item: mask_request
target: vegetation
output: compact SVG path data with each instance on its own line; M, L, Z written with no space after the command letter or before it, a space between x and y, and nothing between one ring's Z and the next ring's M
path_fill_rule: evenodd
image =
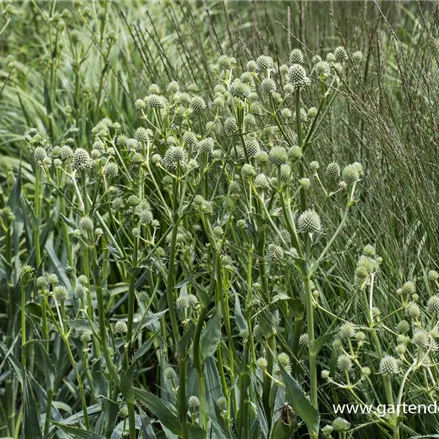
M402 405L432 406L438 398L439 276L437 265L438 190L435 185L438 93L438 5L413 3L155 2L126 1L58 2L1 2L0 237L0 436L7 438L287 438L307 436L312 438L425 437L438 431L438 413L401 412ZM336 404L356 405L358 412L336 413Z

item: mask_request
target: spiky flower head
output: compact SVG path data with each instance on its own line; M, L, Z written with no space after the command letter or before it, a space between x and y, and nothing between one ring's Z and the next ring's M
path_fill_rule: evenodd
M252 158L256 156L259 152L260 150L259 143L256 137L248 137L245 141L245 148L246 154L248 158Z
M281 246L274 244L270 244L268 248L268 252L273 261L279 262L283 260L284 254L284 252Z
M42 147L36 147L34 151L34 157L36 162L43 162L43 160L47 157L47 153L45 149Z
M246 69L250 72L255 72L258 67L256 62L253 60L249 60L246 65Z
M309 345L309 335L307 333L303 333L305 334L300 335L299 340L299 346L304 347L308 347Z
M316 211L312 209L308 209L299 216L298 223L298 227L300 232L307 233L317 233L322 230L322 226L321 222L320 217Z
M338 370L342 373L348 372L351 370L352 366L352 362L351 357L345 354L341 354L337 359L337 366Z
M192 131L186 131L183 135L183 140L184 144L191 147L197 144L197 138L196 134Z
M115 178L118 174L118 168L117 164L113 162L108 162L104 169L104 174L109 178Z
M320 76L324 78L328 77L330 74L330 66L327 62L323 61L319 61L315 66L316 73Z
M238 131L238 126L236 121L234 117L229 117L227 118L226 118L224 123L226 135L232 135Z
M420 314L420 310L419 306L415 303L414 302L410 302L407 307L405 311L406 315L412 319L416 319L419 318Z
M176 306L178 310L184 310L188 308L189 308L189 301L187 296L185 295L178 297L176 301Z
M439 295L434 295L436 296L433 296L429 299L427 304L427 308L430 313L439 313Z
M354 62L355 63L360 63L363 59L363 53L360 51L356 51L352 54L352 58Z
M288 73L288 81L296 88L300 88L304 87L309 84L309 79L307 76L306 71L302 65L298 64L294 64L289 68Z
M206 108L206 103L204 99L202 97L198 96L193 96L190 102L190 108L194 111L198 111L202 110Z
M79 222L78 226L80 230L88 231L93 230L94 226L92 219L88 216L83 216L79 221Z
M388 355L386 355L381 359L380 363L379 370L381 374L397 374L399 369L397 360L392 356Z
M125 334L127 331L128 330L126 322L122 320L118 320L115 325L115 332L118 334Z
M200 404L199 398L196 396L193 395L189 397L188 402L188 407L191 408L195 408L199 406Z
M194 295L194 294L190 294L187 296L188 300L189 306L194 308L199 304L197 296Z
M270 56L262 55L258 57L256 61L257 69L260 71L264 71L272 68L273 66L273 60ZM247 67L248 69L248 64Z
M148 92L151 94L160 94L161 92L160 87L156 84L151 84L148 89Z
M337 417L332 423L332 427L334 431L341 432L350 430L349 429L351 424L347 421L344 419L340 417Z
M63 145L60 150L60 156L62 160L66 160L72 157L73 156L73 152L72 148L68 145Z
M376 251L375 247L369 244L363 248L362 254L365 256L370 257L375 257L376 253Z
M338 46L334 51L334 55L336 62L342 63L343 62L347 61L348 57L347 53L344 47L342 46Z
M168 84L167 89L167 91L172 94L179 92L180 87L177 81L172 81Z
M396 328L396 332L400 333L398 334L403 334L407 333L410 329L410 325L408 321L404 320L402 320L397 324Z
M241 169L241 173L244 178L247 178L252 177L256 175L256 172L253 166L253 165L247 163L243 165Z
M269 155L270 162L275 166L279 167L283 164L287 163L288 159L288 154L285 148L280 146L275 146L270 150Z
M431 282L435 282L439 280L439 274L438 272L434 270L430 270L427 275L428 280Z
M75 298L80 299L84 298L87 292L87 288L84 286L80 284L75 287L74 294Z
M303 153L302 149L298 146L293 146L288 149L288 156L290 159L291 160L297 160L302 158L303 154Z
M229 90L231 95L239 98L244 99L248 97L251 91L249 86L240 80L239 79L235 79L230 86Z
M354 337L356 333L354 325L348 322L349 323L344 323L340 328L339 332L339 336L343 339L347 340Z
M331 178L336 178L340 177L340 167L338 163L336 162L333 162L329 163L326 169L326 174Z
M166 103L166 102L163 96L159 96L158 94L152 94L148 96L147 95L146 101L148 106L152 109L160 109L165 107Z
M276 92L276 84L273 79L269 78L265 78L262 82L261 85L261 89L264 94L270 95Z
M61 285L59 285L55 287L53 291L55 297L58 302L62 302L66 301L68 297L68 293L65 287Z
M141 109L145 108L146 104L144 100L142 99L137 99L134 104L136 109L140 110Z
M270 189L270 184L269 180L265 174L261 173L255 177L254 182L255 187L257 190L262 192Z
M263 357L261 357L257 359L256 363L257 367L262 368L260 369L265 369L267 367L268 363L268 361Z
M343 180L348 184L352 184L356 182L360 179L360 175L358 167L354 164L351 164L346 166L343 170L342 175Z
M178 146L171 146L166 152L164 157L162 161L163 165L168 169L177 169L178 165L183 165L186 160L186 152L182 147Z
M289 62L292 64L298 64L303 63L304 59L303 53L300 49L296 48L291 51L289 57Z
M415 294L416 290L416 286L414 282L412 281L408 281L406 282L405 282L401 289L401 293L404 295L410 295Z
M85 171L91 168L93 162L92 161L89 154L85 149L81 148L77 148L74 152L72 162L72 168L75 170L80 172Z

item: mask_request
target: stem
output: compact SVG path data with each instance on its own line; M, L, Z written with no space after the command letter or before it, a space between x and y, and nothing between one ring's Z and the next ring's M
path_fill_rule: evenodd
M305 301L307 317L307 327L309 342L309 350L308 348L309 357L310 390L310 400L312 405L318 410L318 395L317 366L316 356L313 352L313 347L315 339L314 326L314 313L312 301L313 299L311 285L310 269L306 263L304 274L303 272L303 278L305 290Z

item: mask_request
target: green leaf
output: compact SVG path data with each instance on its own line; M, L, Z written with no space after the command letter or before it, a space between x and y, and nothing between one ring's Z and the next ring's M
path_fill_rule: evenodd
M77 428L68 426L57 422L51 421L52 423L58 427L71 438L74 439L105 439L104 437L95 433ZM28 437L32 437L34 436L30 436Z
M37 439L42 439L41 429L39 424L38 417L36 402L33 392L28 379L27 373L25 373L24 380L24 402L23 425L23 432L25 438L31 437Z
M309 401L305 395L298 382L286 372L283 366L279 364L281 370L283 381L284 381L289 404L294 410L303 420L307 426L307 427L311 436L314 432L317 436L319 429L320 416L318 412Z
M279 418L275 423L273 428L271 432L270 439L289 439L291 436L293 428L292 425L288 425L283 422L281 418Z
M133 405L135 401L133 387L133 374L135 366L134 362L122 376L121 379L121 384L120 389L127 403L133 403Z
M177 353L180 357L186 357L188 349L193 339L194 327L195 326L191 325L177 343L176 347Z
M96 333L95 334L99 333L99 327L97 323L84 319L77 319L75 320L71 320L70 322L70 326L75 329L82 333L92 334Z
M200 427L196 425L190 424L187 425L189 437L192 439L206 439L206 432Z
M335 333L335 332L335 331L322 336L315 340L311 348L311 354L316 355L320 352L325 343L333 337Z
M216 351L221 338L221 314L220 309L221 308L217 307L213 316L207 325L206 329L202 333L200 342L201 344L201 351L203 362L208 356L213 355Z
M144 406L167 428L172 432L177 435L181 435L181 426L179 418L164 404L160 398L150 392L146 390L134 387L133 389L134 393L135 400L140 404Z

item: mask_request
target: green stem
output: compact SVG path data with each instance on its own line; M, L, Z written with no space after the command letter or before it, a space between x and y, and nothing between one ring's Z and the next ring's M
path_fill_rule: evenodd
M309 341L309 363L310 385L310 400L312 405L318 410L318 395L317 366L316 356L313 351L313 347L315 339L314 324L314 312L312 302L313 298L312 294L310 273L308 265L305 265L305 272L302 274L303 278L305 290L305 300L307 319L307 329Z

